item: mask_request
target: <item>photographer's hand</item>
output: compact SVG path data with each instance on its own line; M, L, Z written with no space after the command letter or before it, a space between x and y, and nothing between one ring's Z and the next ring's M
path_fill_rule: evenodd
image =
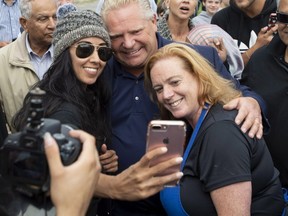
M93 190L97 184L101 169L101 167L98 154L95 147L95 139L90 135L82 131L70 131L71 136L80 140L83 144L82 151L77 160L72 164L68 166L63 166L60 156L58 145L49 133L46 133L44 137L45 141L45 151L49 167L51 179L51 184L50 191L52 200L56 208L57 216L67 216L65 215L74 216L84 216L88 207L93 194Z

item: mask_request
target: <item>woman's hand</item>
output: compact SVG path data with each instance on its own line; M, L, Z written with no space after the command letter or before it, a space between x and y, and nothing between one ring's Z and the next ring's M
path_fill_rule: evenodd
M164 185L171 182L179 180L183 174L182 172L177 172L164 176L157 176L157 174L162 172L165 170L182 162L182 157L176 157L160 163L153 166L151 166L151 160L167 152L167 148L161 147L148 152L142 157L140 161L131 166L116 176L110 176L101 174L98 187L95 188L95 196L97 196L115 199L132 201L144 199L150 196L155 194L163 189Z
M103 144L101 147L100 162L102 166L102 172L107 173L116 172L118 169L118 156L117 156L115 151L113 150L108 150L106 144Z

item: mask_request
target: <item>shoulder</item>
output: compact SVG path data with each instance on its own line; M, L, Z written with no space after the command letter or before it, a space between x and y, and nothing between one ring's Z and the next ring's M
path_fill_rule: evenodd
M231 7L228 7L224 8L220 10L216 13L213 15L213 19L216 19L217 17L217 19L222 17L223 19L223 16L229 16L227 15L231 14Z
M234 125L234 120L238 112L237 110L226 110L222 107L224 106L219 104L214 104L210 109L207 115L205 122L207 122L208 125L212 124L216 122L225 121L231 121Z
M214 148L213 145L222 146L224 149L227 144L233 142L236 146L236 143L245 143L247 144L251 142L251 140L248 135L242 132L240 126L235 123L235 118L238 112L237 110L225 110L222 105L216 104L211 107L203 123L199 132L199 137L206 145L211 146L208 148Z
M59 120L62 124L67 124L72 125L77 128L82 128L81 121L81 112L77 106L73 104L68 102L63 102L59 107L54 113L49 116L46 117L55 119Z
M229 23L231 20L232 15L233 17L233 11L231 7L232 6L228 6L228 7L222 9L215 14L213 16L211 22L211 24L216 24L222 27L225 24ZM235 24L235 21L232 20L232 23Z

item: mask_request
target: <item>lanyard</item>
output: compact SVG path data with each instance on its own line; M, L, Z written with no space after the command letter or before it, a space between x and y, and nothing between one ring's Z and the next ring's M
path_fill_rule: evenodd
M207 103L206 102L202 110L199 118L196 125L195 129L194 129L191 137L188 144L183 156L183 160L181 164L181 170L183 170L185 164L191 149L193 145L200 128L202 124L209 107L209 104Z

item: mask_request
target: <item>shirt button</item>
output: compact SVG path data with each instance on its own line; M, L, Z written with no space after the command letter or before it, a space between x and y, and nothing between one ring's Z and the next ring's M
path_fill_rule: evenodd
M136 95L135 100L138 101L139 99L138 95L137 97Z

